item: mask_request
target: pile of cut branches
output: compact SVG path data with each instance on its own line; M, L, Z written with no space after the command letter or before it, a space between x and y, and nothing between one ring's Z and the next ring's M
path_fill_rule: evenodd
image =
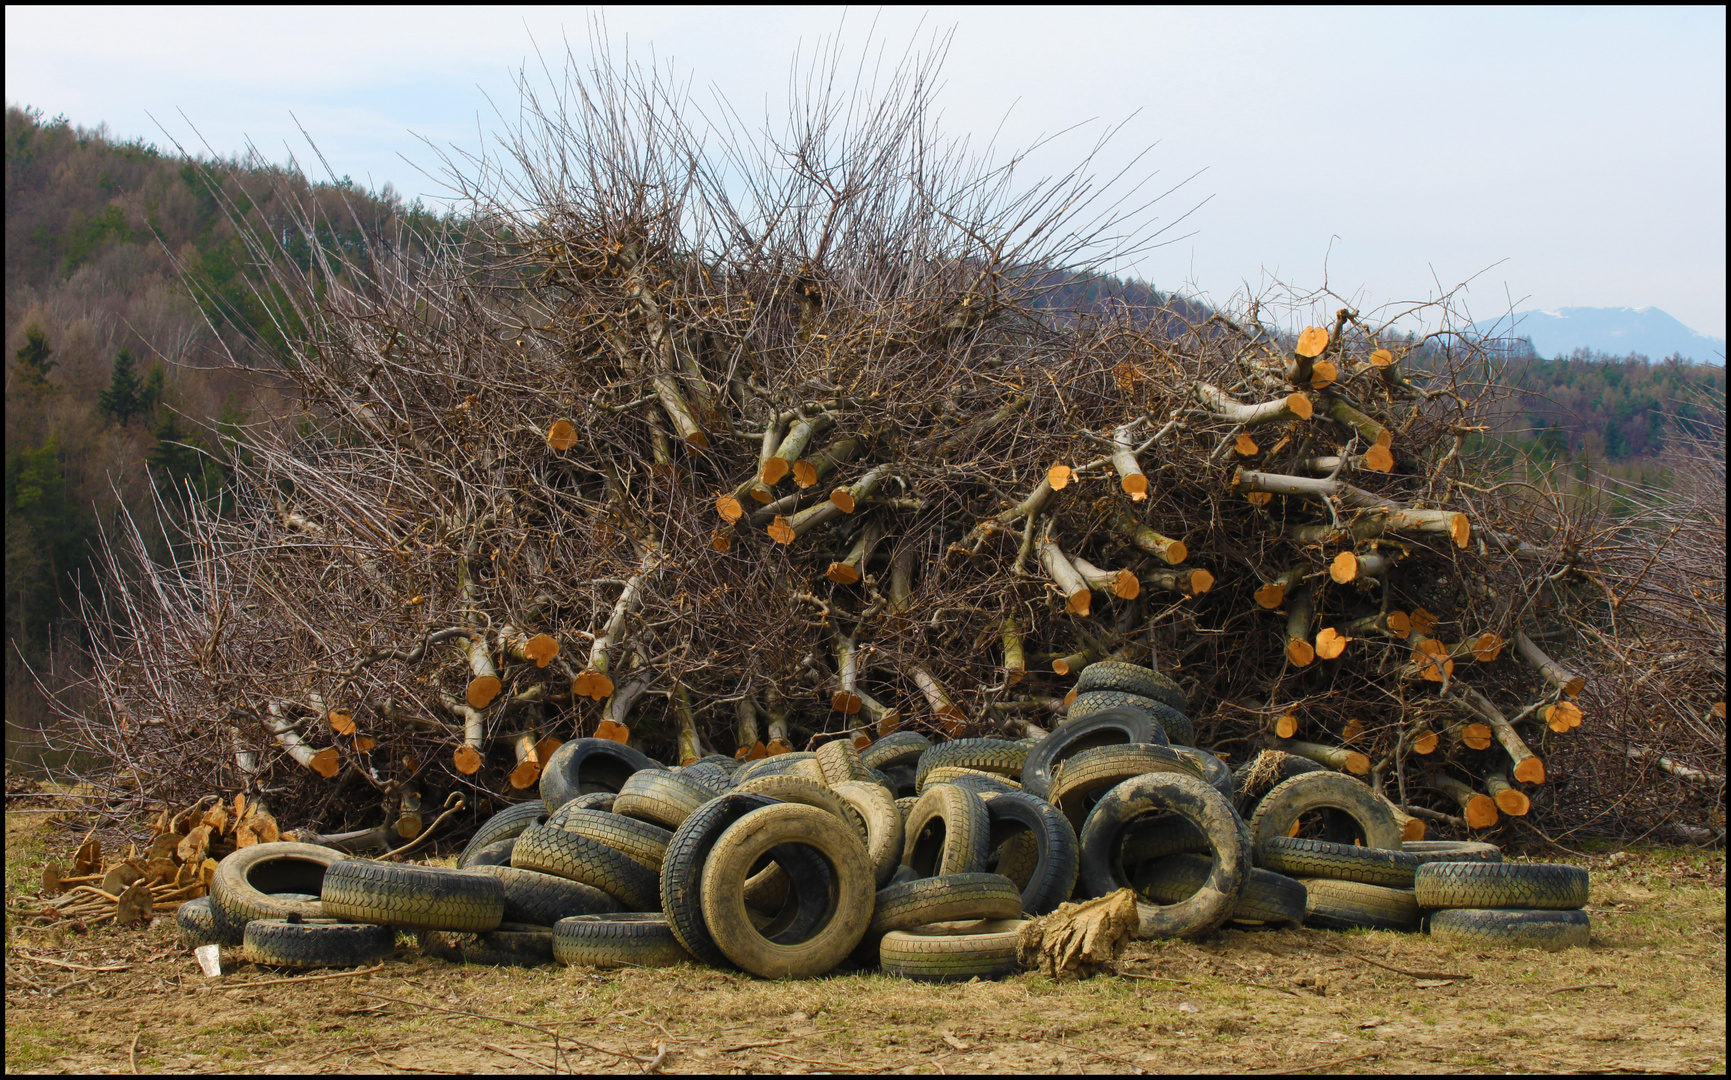
M285 365L300 411L235 443L228 501L179 507L179 562L155 565L136 527L108 547L106 608L92 611L95 711L75 715L79 740L128 768L157 799L220 787L269 797L285 816L320 828L387 824L439 788L508 797L531 786L558 740L601 733L682 762L714 749L750 757L896 729L1036 736L1060 720L1075 672L1102 657L1148 663L1179 678L1196 704L1199 744L1242 758L1267 745L1361 774L1412 815L1479 829L1539 805L1565 821L1545 759L1606 721L1582 709L1587 635L1605 632L1607 526L1549 486L1488 476L1479 411L1499 397L1496 369L1447 302L1371 316L1321 297L1251 304L1239 317L1172 302L1154 312L1055 306L1052 283L1148 245L1122 202L1099 210L1086 163L1066 177L1018 188L1013 167L968 158L929 130L933 64L913 62L869 105L816 95L780 140L702 129L667 85L605 64L544 102L525 86L525 122L494 158L450 169L469 211L430 261L397 244L358 253L314 248L304 269L280 257L277 226L249 230L268 280L257 293L296 351ZM1723 694L1705 683L1678 688L1703 710ZM1322 324L1282 333L1274 315Z

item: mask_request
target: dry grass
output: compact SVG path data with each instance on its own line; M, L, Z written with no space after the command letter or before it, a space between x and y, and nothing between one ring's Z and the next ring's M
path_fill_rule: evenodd
M870 973L780 984L700 967L614 972L548 967L525 971L457 967L423 956L404 939L396 959L375 975L250 991L222 987L269 976L230 957L221 983L208 985L164 918L146 930L91 932L8 930L6 1071L127 1070L131 1050L141 1072L546 1071L558 1031L561 1069L639 1072L664 1049L660 1072L779 1071L1043 1072L1200 1071L1723 1071L1725 1067L1725 903L1723 855L1651 849L1612 867L1610 855L1592 854L1592 947L1560 954L1455 952L1417 936L1386 933L1226 932L1203 942L1137 943L1120 964L1123 975L1061 985L1031 973L998 983L928 986ZM66 840L7 812L7 906ZM99 975L30 963L25 951L91 965L125 961L127 971Z

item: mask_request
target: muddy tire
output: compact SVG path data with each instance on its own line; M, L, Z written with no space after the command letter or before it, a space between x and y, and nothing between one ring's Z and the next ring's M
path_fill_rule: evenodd
M1211 849L1207 838L1192 824L1182 816L1169 814L1139 818L1126 827L1121 836L1119 861L1128 873L1142 862L1182 853L1209 853Z
M1201 768L1166 745L1145 744L1141 745L1105 746L1085 751L1059 763L1052 781L1050 802L1057 806L1079 834L1091 807L1110 789L1125 780L1152 773L1169 773L1201 778Z
M237 938L249 921L262 918L285 919L292 915L307 919L324 918L329 914L318 901L283 900L269 895L275 893L301 893L320 896L328 867L350 858L346 853L318 845L290 842L274 842L253 845L233 852L220 861L210 888L210 900L219 918Z
M916 766L916 785L923 788L926 784L924 778L932 769L945 766L965 768L1009 778L1019 778L1028 755L1028 750L1016 742L991 738L964 738L936 744L922 754Z
M1075 830L1059 810L1046 801L1018 791L984 798L988 820L988 858L997 857L996 871L1018 884L1024 914L1045 915L1070 898L1079 875L1079 847ZM1032 848L1032 858L1014 859L1015 852L1009 849L1013 842L1022 849Z
M553 962L551 926L506 922L494 931L478 935L426 930L418 936L422 952L453 962L482 966L532 967Z
M1497 846L1489 843L1469 841L1407 841L1402 843L1402 850L1417 859L1420 864L1432 862L1471 862L1502 863L1502 853Z
M1066 724L1073 723L1110 709L1127 708L1140 710L1148 714L1158 725L1162 733L1162 738L1146 740L1164 745L1171 743L1189 745L1193 740L1192 724L1185 714L1152 697L1116 690L1095 690L1079 693L1067 712Z
M1302 882L1276 872L1252 867L1243 897L1230 915L1230 921L1267 925L1298 926L1306 914L1307 889ZM1144 862L1136 868L1132 881L1137 893L1148 901L1159 904L1174 904L1194 894L1205 881L1212 862L1210 855L1180 854Z
M976 792L951 784L940 784L928 788L909 812L905 830L905 844L901 862L912 867L922 877L983 872L989 853L990 823L985 804Z
M616 913L607 915L578 916L560 920L552 929L552 953L556 961L567 966L587 966L599 968L635 967L670 967L692 959L674 935L665 916L658 913Z
M242 934L236 932L225 922L219 922L208 897L202 897L181 903L174 914L180 944L189 949L209 944L232 946L242 944Z
M666 849L673 835L671 830L621 814L591 810L569 810L563 808L548 820L546 825L599 841L630 857L652 871L659 873ZM547 920L547 926L557 920Z
M1579 910L1523 910L1451 909L1431 912L1427 918L1429 933L1438 943L1468 948L1536 948L1549 951L1588 946L1590 937L1590 919L1587 912Z
M613 897L598 888L557 876L509 866L472 867L475 872L486 873L499 879L504 893L503 924L525 924L548 927L563 918L579 915L612 913L619 911L619 904Z
M596 738L582 738L566 741L549 757L543 768L539 785L540 796L550 813L580 795L599 792L618 792L632 775L641 770L665 771L664 766L622 743Z
M672 831L695 809L717 796L718 792L689 776L667 770L643 770L631 776L620 789L614 801L612 813L638 819Z
M895 767L915 765L922 754L932 746L930 740L920 733L911 731L901 731L892 733L873 743L860 753L862 762L869 767L885 770Z
M1282 782L1306 773L1327 771L1325 767L1306 758L1272 750L1263 750L1234 771L1235 804L1244 818L1249 821L1263 797Z
M879 944L880 965L885 973L926 982L954 982L972 979L998 979L1019 973L1018 938L1025 921L1016 919L979 922L943 923L885 934Z
M852 826L864 843L868 836L868 828L864 819L852 806L823 783L803 776L784 775L767 777L757 777L736 786L734 792L766 795L783 802L800 804L823 810Z
M980 794L1021 791L1020 785L1016 781L994 774L974 769L946 765L930 769L924 776L923 784L917 787L917 792L922 794L924 789L939 783L956 783L970 788Z
M905 824L893 798L886 789L874 783L846 782L833 785L832 791L850 805L866 824L866 844L874 875L874 888L883 888L900 864L905 845Z
M381 862L364 859L348 859L333 864L326 873L320 899L327 916L346 921L389 925L408 930L444 930L477 933L493 930L504 920L504 887L498 878L481 870L461 870Z
M716 943L729 960L745 971L767 978L807 978L827 973L851 953L866 932L875 899L872 873L864 844L853 830L830 813L808 806L783 804L751 811L728 828L714 845L704 868L701 889L704 919ZM753 923L744 901L744 883L760 860L785 843L813 848L830 868L829 902L815 930L798 937L789 933L767 938Z
M1411 889L1419 862L1417 856L1403 851L1335 844L1317 840L1277 836L1268 838L1258 845L1256 852L1258 865L1292 877L1342 880L1402 889Z
M539 798L511 805L489 817L478 829L458 857L457 868L467 868L473 864L474 856L484 849L501 841L513 839L529 826L546 823L549 813L545 803Z
M1180 713L1188 713L1189 699L1174 680L1145 666L1116 661L1099 661L1084 668L1074 686L1078 694L1096 690L1117 690L1130 692L1158 700Z
M596 840L544 826L537 826L525 831L517 840L512 865L521 869L533 870L580 882L606 892L629 912L659 911L659 880L657 874L626 855Z
M1318 878L1302 879L1307 891L1305 925L1337 930L1372 929L1411 932L1419 928L1420 912L1413 890Z
M468 854L468 863L458 868L464 869L476 869L486 866L509 866L512 853L516 843L516 837L501 840Z
M880 770L882 777L881 783L898 799L905 797L917 797L918 791L915 781L915 768L911 765L896 765Z
M1324 810L1328 819L1324 839L1331 842L1396 851L1401 851L1400 830L1388 805L1377 799L1367 785L1345 774L1324 771L1301 774L1276 786L1261 800L1249 823L1252 840L1258 844L1268 839L1287 836L1303 814Z
M1476 863L1438 862L1421 865L1416 873L1414 886L1420 906L1433 909L1444 908L1571 910L1584 907L1588 901L1589 875L1585 868L1562 864L1526 863Z
M1188 745L1179 745L1174 742L1172 749L1183 758L1198 766L1201 776L1214 787L1230 802L1236 803L1236 792L1233 772L1222 760L1211 753Z
M703 918L701 896L702 870L713 846L728 827L749 812L776 804L777 800L764 795L733 792L708 803L686 818L670 840L660 873L659 888L662 909L678 942L693 956L710 966L727 968L731 965L714 941Z
M732 786L732 773L715 761L701 760L680 770L682 774L708 787L717 794L723 793Z
M396 931L388 926L319 919L292 921L280 919L254 919L246 925L241 953L246 961L264 966L306 968L333 967L355 967L371 964L390 956L394 950Z
M1098 712L1081 719L1067 721L1039 742L1030 750L1021 775L1021 783L1024 790L1040 798L1049 798L1054 771L1060 762L1096 747L1130 744L1168 745L1162 725L1147 710L1138 708L1114 708Z
M734 786L763 776L783 775L803 761L815 761L815 752L796 751L747 762L734 776Z
M972 873L926 878L880 890L876 896L875 909L868 928L871 933L880 934L943 922L970 920L1019 919L1022 915L1020 891L1010 879L991 873Z
M1081 893L1089 897L1101 896L1130 884L1118 859L1122 832L1134 820L1161 814L1176 814L1188 820L1209 842L1213 857L1207 879L1193 895L1169 907L1138 903L1139 937L1198 936L1212 931L1228 920L1243 898L1251 867L1249 836L1244 824L1232 807L1212 786L1188 774L1151 773L1121 782L1100 799L1089 814L1080 836Z
M850 738L844 736L825 743L817 749L815 759L825 782L832 786L850 782L872 782L871 774L862 761L858 750L854 747Z

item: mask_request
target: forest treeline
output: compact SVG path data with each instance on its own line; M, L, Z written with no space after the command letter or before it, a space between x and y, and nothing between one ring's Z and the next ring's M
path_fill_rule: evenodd
M46 673L74 664L78 630L70 605L80 584L91 582L91 542L123 512L149 517L153 497L220 499L225 477L215 452L252 422L293 407L267 371L294 360L280 312L259 300L257 260L233 218L280 242L268 256L308 265L316 247L337 258L371 244L435 244L462 226L391 191L369 192L344 179L319 185L264 161L190 159L140 141L120 141L26 107L7 107L5 138L6 529L5 612L8 757L18 728L32 729L46 716L19 659ZM1503 409L1499 429L1486 435L1517 451L1557 460L1639 463L1659 452L1668 417L1704 393L1724 398L1724 368L1577 353L1569 358L1510 360L1502 381L1520 394ZM1133 281L1045 272L1049 304L1084 312L1116 307L1170 323L1175 332L1207 320L1206 307ZM296 204L312 208L310 234L297 226ZM254 372L243 376L224 361L242 358Z

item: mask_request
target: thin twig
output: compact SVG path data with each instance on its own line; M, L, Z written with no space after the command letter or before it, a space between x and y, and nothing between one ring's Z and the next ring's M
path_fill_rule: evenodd
M211 987L207 989L226 991L246 990L267 986L354 977L376 973L384 969L386 963L381 963L373 967L346 972L328 973L279 978Z

